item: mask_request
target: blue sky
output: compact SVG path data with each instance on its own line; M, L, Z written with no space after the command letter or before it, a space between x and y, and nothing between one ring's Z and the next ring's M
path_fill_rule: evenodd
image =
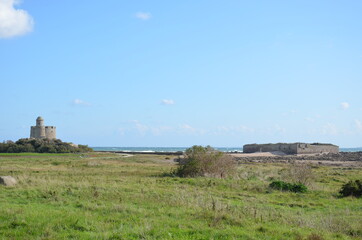
M97 1L0 0L0 68L1 98L0 141L28 137L37 116L43 116L46 125L57 126L57 136L62 140L95 146L190 146L194 144L237 147L250 143L285 142L330 142L345 147L362 147L362 26L362 1L236 1L192 0L176 1L121 1L117 0Z

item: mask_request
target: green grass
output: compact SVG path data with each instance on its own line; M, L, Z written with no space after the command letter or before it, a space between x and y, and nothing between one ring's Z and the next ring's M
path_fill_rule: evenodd
M0 157L11 157L28 156L47 156L78 156L83 154L85 153L0 153Z
M322 167L312 168L316 178L309 187L309 192L301 194L271 190L267 187L273 179L279 179L281 170L289 166L285 164L243 164L239 166L238 176L234 179L190 178L164 177L163 173L170 171L176 166L164 156L144 155L125 157L115 154L88 153L90 154L50 155L0 155L0 175L11 175L18 179L19 183L16 187L0 187L0 239L279 239L360 239L362 235L362 199L350 198L339 198L337 194L343 183L360 178L362 169L356 168Z

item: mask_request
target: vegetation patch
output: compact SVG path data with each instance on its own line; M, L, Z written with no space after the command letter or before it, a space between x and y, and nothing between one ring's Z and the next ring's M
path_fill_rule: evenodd
M16 142L8 141L0 143L0 153L21 153L25 152L34 153L70 153L89 152L94 151L86 145L76 145L69 143L63 142L59 139L45 139L23 138L25 139L20 139Z
M282 181L273 181L269 186L270 188L283 191L288 191L298 193L303 193L307 192L308 189L304 184L298 183L295 184Z
M311 185L315 177L314 176L311 165L303 163L298 163L292 162L289 168L283 171L282 175L282 179L287 182L302 184L307 186Z
M339 193L340 193L342 197L353 196L358 198L362 196L362 181L360 180L356 180L354 181L350 181L342 186L342 187Z
M236 170L237 164L235 160L231 156L224 153L216 150L210 146L204 147L195 145L185 151L185 155L184 158L179 160L179 165L177 169L173 172L175 176L184 177L197 177L201 176L221 178L225 178L230 176L234 174Z

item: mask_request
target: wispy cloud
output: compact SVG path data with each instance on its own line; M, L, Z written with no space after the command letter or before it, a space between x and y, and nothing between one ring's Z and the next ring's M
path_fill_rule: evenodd
M305 121L310 122L315 122L315 119L311 117L307 117L306 116Z
M170 99L163 99L161 102L162 104L167 105L171 105L175 104L174 100Z
M317 114L313 116L311 116L305 117L304 120L308 122L315 122L321 119L323 117L321 115Z
M349 108L350 106L351 105L347 102L342 102L340 105L343 110L345 110Z
M293 109L292 110L285 112L282 113L283 116L293 115L299 112L297 111L299 110Z
M9 38L17 36L23 35L32 31L33 30L34 22L33 18L25 11L20 9L15 9L15 6L20 2L17 0L0 0L0 38Z
M276 124L274 127L274 131L277 133L283 133L283 134L287 132L286 128L279 126L281 125Z
M87 102L80 99L74 99L72 102L73 105L88 106L92 105L91 104Z
M149 129L149 127L147 125L143 124L136 120L134 122L134 126L136 130L137 130L140 135L145 135Z
M362 131L362 121L356 119L355 121L355 125L358 131Z
M196 128L191 126L192 125L187 124L183 124L179 126L179 131L181 134L192 135L203 135L207 132L205 130Z
M197 129L193 127L188 124L182 124L180 127L180 128L189 132L195 132L196 130Z
M336 126L335 125L331 123L329 123L325 124L322 128L322 133L325 135L336 135L338 134L338 130Z
M135 14L136 18L137 18L141 20L148 20L153 16L149 13L143 12L138 12Z
M173 128L169 126L157 126L159 127L155 127L151 128L151 131L153 135L158 136L159 136L165 133L172 132L173 130Z
M154 126L147 124L145 124L137 120L133 120L128 122L131 125L127 127L122 127L118 129L118 131L120 135L131 134L135 132L139 135L143 136L151 134L151 135L155 136L159 136L169 132L173 132L174 128L169 126Z
M238 134L251 133L255 132L255 129L243 125L240 125L236 126L221 126L217 127L215 131L214 132L215 135L234 135Z
M121 127L117 129L117 132L120 134L118 135L124 136L126 131L126 129L122 127Z

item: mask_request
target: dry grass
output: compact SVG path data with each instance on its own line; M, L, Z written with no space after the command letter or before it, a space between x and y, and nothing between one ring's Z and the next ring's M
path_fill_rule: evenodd
M313 183L314 178L315 178L312 170L312 166L309 164L292 162L289 167L284 171L281 178L287 182L295 183L299 183L304 185L309 186Z

